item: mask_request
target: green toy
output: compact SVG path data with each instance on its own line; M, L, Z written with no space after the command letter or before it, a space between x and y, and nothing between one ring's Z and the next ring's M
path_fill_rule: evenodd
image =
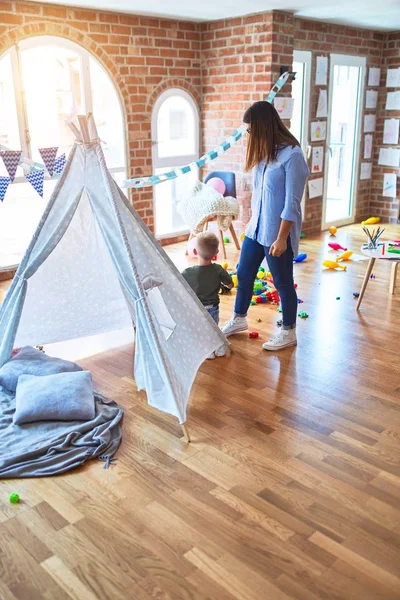
M298 316L303 319L307 319L309 315L305 312L303 311L298 313Z
M228 237L224 237L223 239L224 243L229 243L230 241Z
M10 503L15 504L19 503L19 494L17 493L11 493L9 497L9 499Z
M303 232L301 232L300 237L300 239L304 239L306 236L307 235Z

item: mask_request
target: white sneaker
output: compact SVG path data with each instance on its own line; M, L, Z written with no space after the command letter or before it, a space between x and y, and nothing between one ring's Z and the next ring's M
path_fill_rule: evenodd
M282 330L273 338L267 342L262 345L263 349L269 351L277 351L287 347L297 345L296 329L291 329L289 330Z
M214 353L216 358L217 357L222 357L226 355L226 349L225 345L221 345Z
M227 337L246 330L248 329L248 326L246 317L234 317L226 323L222 329L222 333L224 333Z

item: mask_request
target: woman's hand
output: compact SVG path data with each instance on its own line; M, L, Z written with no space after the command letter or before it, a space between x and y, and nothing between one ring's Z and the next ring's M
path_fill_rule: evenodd
M287 247L287 242L286 240L282 238L278 238L271 246L269 252L270 255L277 257L279 257L286 251Z

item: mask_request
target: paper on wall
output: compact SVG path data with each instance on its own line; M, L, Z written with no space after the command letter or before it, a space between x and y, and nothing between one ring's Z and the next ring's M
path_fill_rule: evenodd
M367 90L366 95L366 108L369 109L375 109L377 106L378 95L378 91L374 90Z
M389 87L400 87L400 67L393 69L388 69L387 73L386 86Z
M311 141L322 141L326 139L326 122L324 121L319 121L315 122L311 122Z
M311 172L314 173L322 173L323 169L324 150L324 146L313 146L312 149L312 165Z
M281 119L290 119L292 118L295 99L294 98L280 97L276 97L274 100L274 105Z
M317 109L316 117L318 118L327 117L327 90L320 89L319 94Z
M386 110L400 110L400 91L396 91L394 92L389 92L387 93L386 106Z
M327 85L328 60L328 58L323 56L318 56L316 60L316 74L315 85Z
M383 196L395 198L396 196L396 189L397 177L395 173L385 173L384 175L383 188Z
M364 153L363 158L366 159L370 159L372 156L373 139L373 135L371 134L366 134L364 140Z
M381 148L379 154L379 159L378 164L380 165L389 166L397 168L400 166L400 149L394 148Z
M312 179L308 181L308 192L309 198L311 198L318 197L323 195L323 179L322 177L320 178Z
M380 82L380 73L381 69L379 68L371 67L369 70L368 82L368 86L379 86Z
M385 119L384 123L384 127L383 144L390 144L397 145L399 140L399 127L400 119Z
M362 180L366 180L371 179L372 173L372 163L370 162L361 163L360 178Z
M375 131L376 123L376 116L371 114L368 114L364 116L364 133L373 132Z

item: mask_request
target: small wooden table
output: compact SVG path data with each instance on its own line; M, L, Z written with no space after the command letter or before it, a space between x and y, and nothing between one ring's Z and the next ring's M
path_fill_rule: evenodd
M397 258L388 258L386 251L382 255L382 244L377 249L373 250L361 247L361 251L364 255L369 257L369 261L356 307L357 312L361 305L362 300L376 260L378 259L383 260L388 260L392 262L392 268L390 280L389 292L394 295L396 284L397 269L400 263L400 254Z

